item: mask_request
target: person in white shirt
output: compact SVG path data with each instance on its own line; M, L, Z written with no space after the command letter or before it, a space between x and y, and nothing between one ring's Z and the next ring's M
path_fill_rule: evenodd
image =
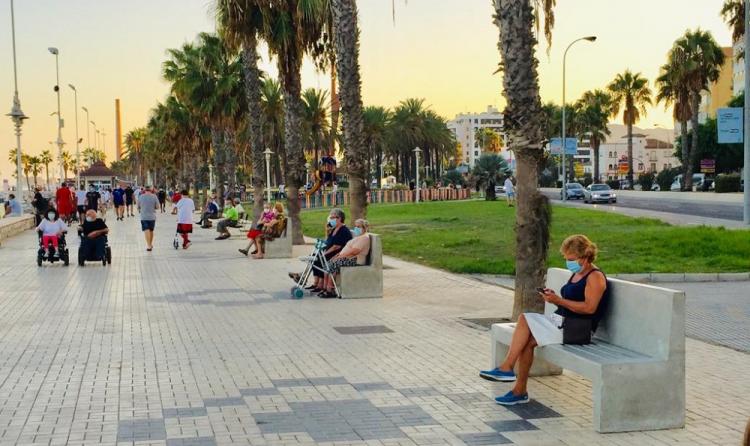
M85 218L87 199L87 193L84 187L76 190L75 194L76 198L76 202L78 214L79 223L82 224Z
M510 176L507 176L504 182L504 187L508 205L510 207L514 206L515 198L515 192L513 183Z
M47 212L46 216L37 227L36 230L42 232L42 245L43 249L48 249L50 243L54 249L54 252L57 252L59 247L59 239L63 234L67 232L67 225L59 217L57 212L54 208L50 208Z
M174 205L177 210L177 232L182 236L183 242L183 249L187 249L191 244L188 234L192 233L193 220L193 214L195 211L194 201L188 196L188 190L181 190L181 199Z

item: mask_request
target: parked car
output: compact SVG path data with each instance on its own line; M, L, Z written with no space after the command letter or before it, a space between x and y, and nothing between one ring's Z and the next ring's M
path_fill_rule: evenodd
M652 187L651 185L651 191L661 191L660 185L656 183L653 183Z
M505 194L505 190L504 186L500 185L496 185L495 188L495 194L498 195L503 195Z
M706 178L706 173L693 173L693 186L698 190L708 190L713 181ZM682 188L683 180L683 175L681 174L676 176L671 186L670 187L670 191L680 191Z
M584 199L584 190L583 186L579 183L567 183L565 188L566 190L566 195L567 199ZM563 198L563 192L561 188L560 197L562 201Z
M617 198L616 194L607 184L592 184L584 189L584 197L583 199L585 203L595 203L599 202L610 203L617 203Z

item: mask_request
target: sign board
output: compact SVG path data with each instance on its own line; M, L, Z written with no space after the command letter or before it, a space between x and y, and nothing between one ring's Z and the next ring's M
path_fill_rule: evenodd
M578 142L576 138L566 138L566 147L565 156L569 155L573 156L577 154L577 142ZM552 138L549 143L551 155L562 155L561 144L561 138Z
M718 143L723 144L743 143L743 109L739 107L734 107L732 108L719 108L717 111L717 119Z
M715 173L715 160L711 159L702 159L700 162L700 168L702 173Z
M575 175L578 179L578 177L583 177L584 175L584 166L580 163L575 163L574 165L574 169Z
M629 165L627 157L622 157L618 162L618 172L622 174L625 174L629 172Z

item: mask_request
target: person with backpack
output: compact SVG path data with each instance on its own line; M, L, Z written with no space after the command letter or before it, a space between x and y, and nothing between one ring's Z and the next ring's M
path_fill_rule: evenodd
M36 225L39 225L44 218L49 207L49 200L43 196L41 192L41 188L37 187L32 201L32 205L35 211L35 219Z

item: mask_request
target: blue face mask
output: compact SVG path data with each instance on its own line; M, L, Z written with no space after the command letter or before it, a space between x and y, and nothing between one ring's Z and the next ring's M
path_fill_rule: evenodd
M338 220L334 219L330 219L329 218L328 223L330 227L335 227L336 225L336 221Z
M577 273L582 270L582 266L575 260L566 260L566 265L567 269L573 273Z
M352 232L353 232L354 236L360 236L362 233L362 229L358 227L355 227Z

